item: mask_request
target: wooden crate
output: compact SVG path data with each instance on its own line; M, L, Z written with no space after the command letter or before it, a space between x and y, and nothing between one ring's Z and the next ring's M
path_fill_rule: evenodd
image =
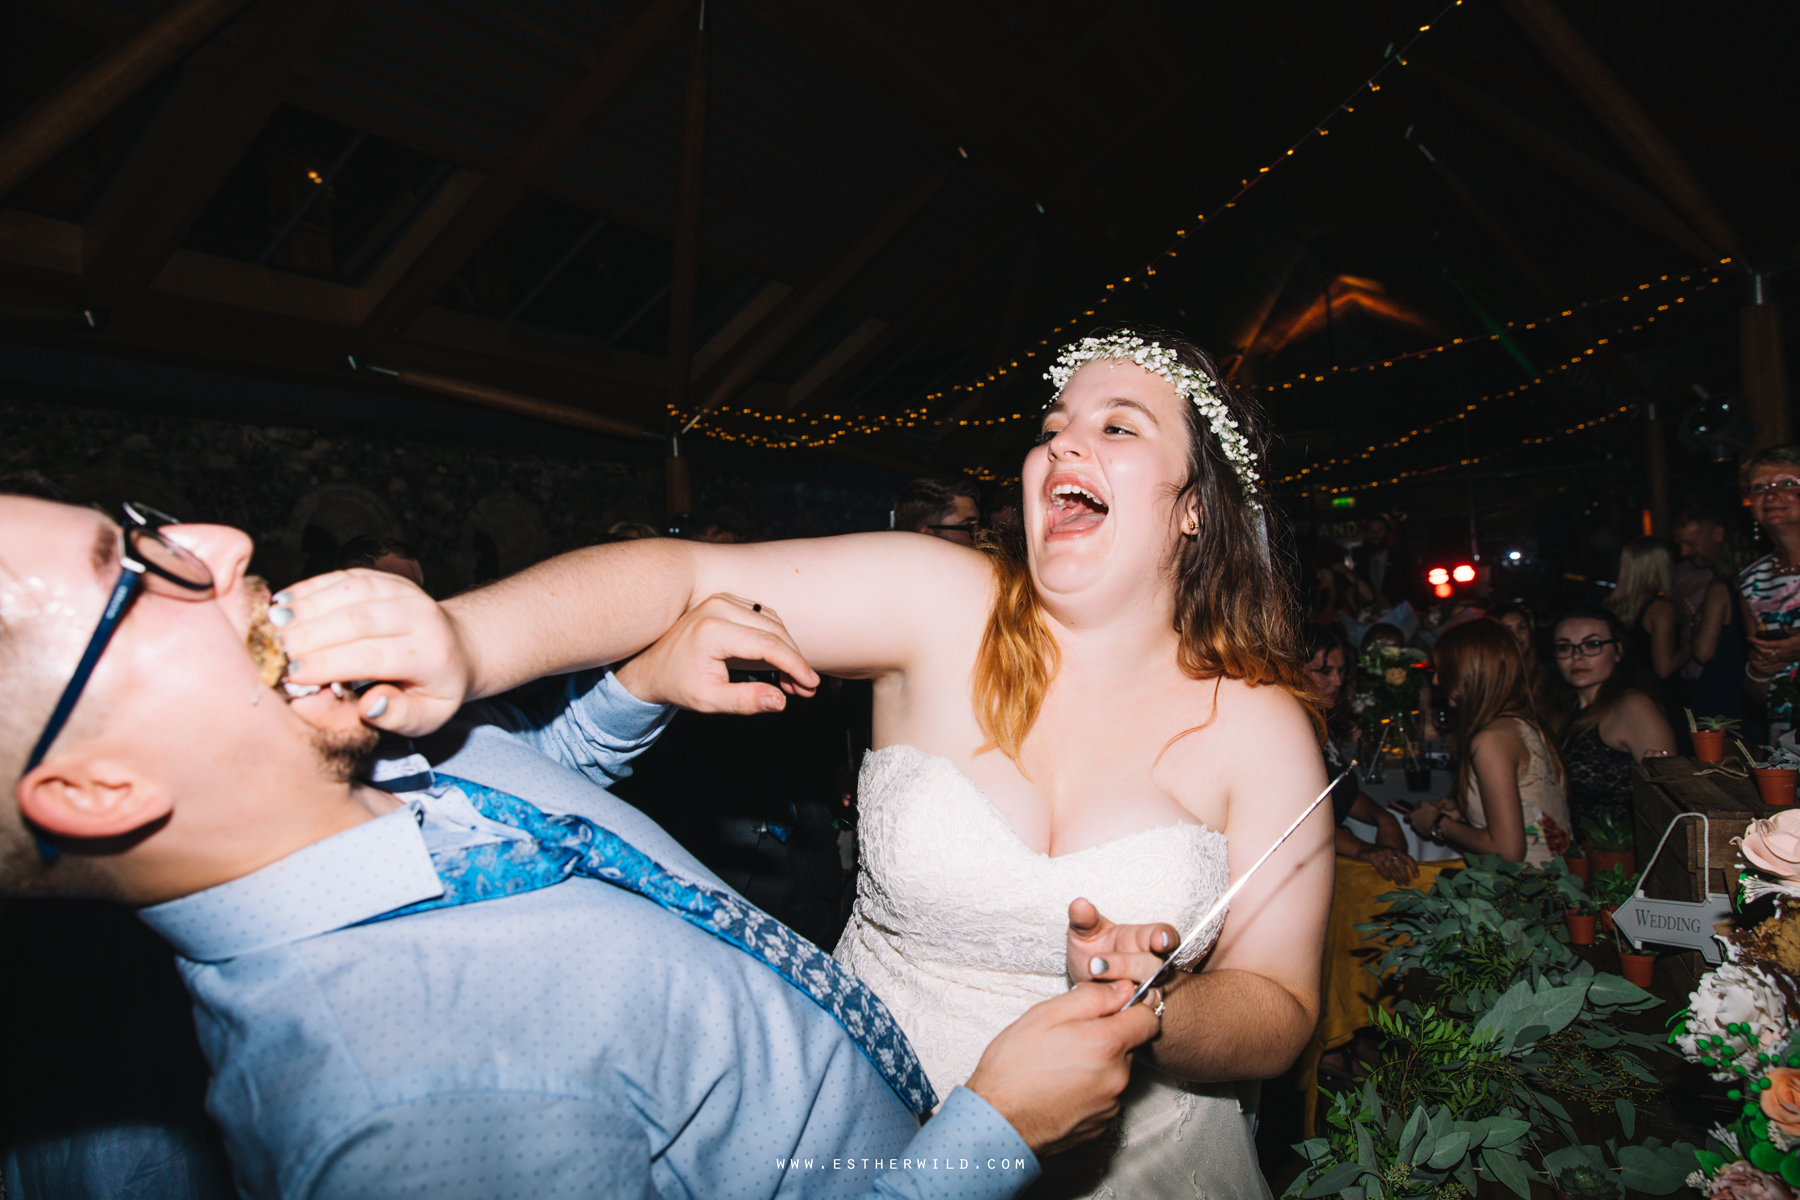
M1750 822L1778 811L1763 804L1752 780L1733 778L1694 758L1647 758L1637 767L1634 800L1635 851L1640 871L1645 868L1669 824L1682 812L1703 813L1709 824L1687 818L1673 830L1643 888L1653 898L1703 902L1707 891L1732 895L1737 885L1739 852L1732 840L1743 836ZM1685 951L1664 956L1658 975L1669 975L1679 991L1690 990L1707 967L1698 952Z

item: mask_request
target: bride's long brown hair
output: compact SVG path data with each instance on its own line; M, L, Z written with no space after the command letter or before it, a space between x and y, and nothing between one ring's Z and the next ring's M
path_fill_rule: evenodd
M1324 729L1303 669L1290 580L1274 551L1274 514L1249 502L1238 469L1225 457L1207 419L1193 403L1181 403L1188 437L1188 472L1175 498L1175 511L1184 512L1190 499L1198 503L1199 534L1180 538L1167 568L1175 585L1179 667L1190 679L1239 679L1249 684L1278 686L1305 704L1317 728ZM1029 572L1023 526L1015 526L983 540L996 572L996 593L972 675L972 698L979 723L988 740L981 750L998 748L1016 762L1060 666L1060 655ZM1234 417L1260 469L1266 441L1265 421L1257 406L1228 388L1209 356L1190 341L1165 335L1141 335L1175 351L1183 364L1204 374Z

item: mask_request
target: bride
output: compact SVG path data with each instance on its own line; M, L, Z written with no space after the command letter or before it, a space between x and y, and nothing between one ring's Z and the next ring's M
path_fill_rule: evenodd
M365 720L400 733L438 725L463 698L496 693L534 676L629 658L685 618L698 638L710 620L752 625L792 691L808 692L819 671L875 680L874 745L861 778L863 866L853 918L836 955L875 988L903 1026L940 1095L967 1079L989 1039L1033 1004L1070 986L1065 960L1084 978L1145 978L1171 946L1176 966L1159 996L1163 1032L1141 1053L1113 1136L1049 1161L1035 1195L1268 1196L1233 1081L1268 1079L1290 1066L1317 1021L1319 960L1331 887L1330 816L1316 812L1235 898L1226 917L1176 947L1216 898L1269 847L1325 784L1281 574L1270 562L1255 492L1262 428L1193 345L1145 340L1127 332L1066 347L1049 376L1057 386L1022 470L1025 518L1015 543L979 552L933 538L888 533L735 546L652 539L576 551L445 603L452 670L363 697ZM369 658L350 638L418 636L392 578L340 574L298 585L283 597L295 615L283 638L309 680L366 677Z

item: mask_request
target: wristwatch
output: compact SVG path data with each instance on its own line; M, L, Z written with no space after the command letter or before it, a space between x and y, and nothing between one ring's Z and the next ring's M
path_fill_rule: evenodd
M1440 810L1426 834L1427 839L1438 845L1446 845L1447 843L1440 829L1441 824L1449 816L1448 812Z

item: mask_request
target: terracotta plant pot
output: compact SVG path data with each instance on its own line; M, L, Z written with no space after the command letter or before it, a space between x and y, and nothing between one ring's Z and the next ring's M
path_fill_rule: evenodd
M1727 732L1722 730L1697 730L1690 733L1697 760L1704 762L1722 762L1724 755Z
M1754 768L1756 783L1766 806L1792 806L1796 799L1796 779L1800 772L1793 769L1769 768Z
M1635 874L1636 869L1635 854L1631 852L1597 851L1589 851L1589 862L1592 875L1596 876L1618 865L1622 865L1628 874Z
M1599 915L1602 927L1609 932L1614 931L1615 923L1613 914L1617 905L1604 905Z
M1642 988L1650 988L1656 956L1628 953L1622 953L1620 957L1622 974L1628 981Z
M1573 909L1565 911L1565 919L1570 945L1587 946L1595 943L1596 918L1594 914L1582 914Z
M1570 874L1581 879L1585 882L1592 880L1591 864L1589 858L1584 855L1579 856L1571 855L1565 857L1565 863Z

